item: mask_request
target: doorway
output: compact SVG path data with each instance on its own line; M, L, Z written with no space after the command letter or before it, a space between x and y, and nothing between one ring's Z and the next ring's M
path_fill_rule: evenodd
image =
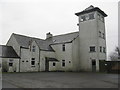
M96 72L96 60L94 60L96 59L92 60L92 72Z

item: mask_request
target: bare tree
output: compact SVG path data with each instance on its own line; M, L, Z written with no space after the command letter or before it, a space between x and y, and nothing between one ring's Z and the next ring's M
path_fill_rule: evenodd
M115 51L110 54L110 57L111 61L119 61L120 59L120 50L117 46L115 50Z

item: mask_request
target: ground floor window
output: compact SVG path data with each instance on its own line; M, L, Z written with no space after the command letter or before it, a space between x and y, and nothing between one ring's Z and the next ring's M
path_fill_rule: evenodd
M32 58L31 63L32 67L35 67L35 58Z
M62 60L62 67L65 67L65 60Z
M13 63L11 62L9 62L9 66L13 66Z
M53 62L53 66L57 65L55 64L57 63Z

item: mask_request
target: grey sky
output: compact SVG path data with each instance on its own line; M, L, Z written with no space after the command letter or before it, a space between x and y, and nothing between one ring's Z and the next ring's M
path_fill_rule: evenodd
M0 40L0 44L6 44L11 34L14 33L30 36L39 38L44 39L45 39L46 35L47 32L51 32L53 35L57 35L71 32L78 31L78 27L77 25L78 21L78 17L74 15L77 12L79 12L83 10L91 5L98 7L104 11L108 16L105 20L106 28L107 46L107 50L108 54L115 49L116 46L118 46L118 4L117 0L107 0L104 2L99 2L102 0L85 0L84 2L79 0L1 0L0 3L0 38L2 38L2 40Z

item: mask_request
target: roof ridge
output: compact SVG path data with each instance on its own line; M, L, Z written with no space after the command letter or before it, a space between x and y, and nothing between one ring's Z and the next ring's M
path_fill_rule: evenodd
M66 35L77 33L79 33L79 31L75 31L77 32L74 32L63 34L52 36L54 37Z

